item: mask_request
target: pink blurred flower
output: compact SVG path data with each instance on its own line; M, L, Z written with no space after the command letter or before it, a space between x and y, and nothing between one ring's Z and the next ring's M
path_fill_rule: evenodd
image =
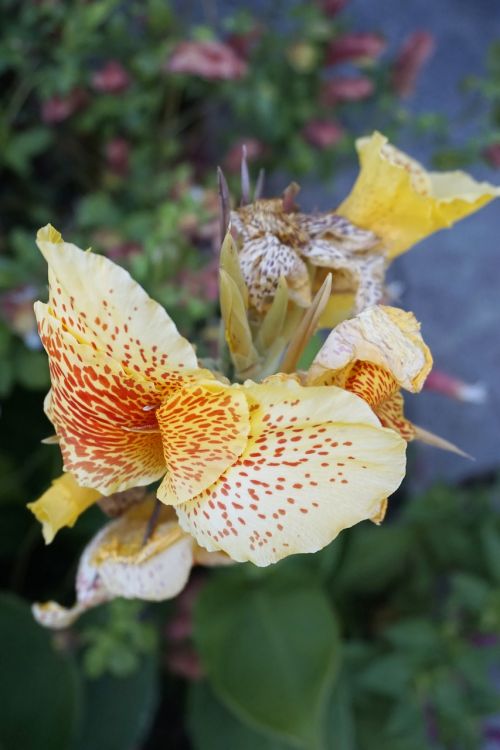
M112 259L119 262L126 260L135 255L139 254L143 251L143 247L140 243L132 241L124 241L110 246L107 250L107 255Z
M302 133L305 140L314 146L320 149L325 149L338 143L344 135L344 131L340 125L333 121L315 119L308 122L303 129Z
M122 137L115 137L106 144L105 153L106 164L109 169L116 174L122 176L126 175L129 167L130 145L128 141Z
M242 78L247 73L247 64L229 45L219 41L184 41L178 45L165 65L165 70L174 73L184 73L198 76L208 80L236 80Z
M196 270L185 270L181 271L177 278L177 282L182 287L184 302L191 298L196 298L211 302L218 300L218 283L219 267L218 260L214 258L207 263L203 268Z
M110 60L99 70L94 73L92 77L92 84L95 90L101 93L109 93L114 94L123 92L128 88L131 82L130 76L126 69L118 62L114 60Z
M231 146L224 159L224 166L227 172L234 173L238 173L241 166L242 152L243 146L246 146L247 152L247 160L250 162L262 157L265 151L265 147L262 142L255 138L250 137L248 138L240 138Z
M478 383L474 384L467 383L445 372L435 369L428 375L424 385L424 388L458 400L464 402L479 404L485 403L487 399L487 390L483 385Z
M492 167L496 168L500 168L500 143L495 143L490 145L483 150L482 154L485 159Z
M67 119L86 104L88 99L87 92L83 89L79 88L75 88L66 96L55 95L42 102L41 107L41 115L42 121L46 124L57 124Z
M354 101L362 100L372 95L374 88L374 83L367 77L361 75L356 77L337 77L325 82L322 88L322 100L325 105L333 105L339 102Z
M386 48L386 42L382 36L371 32L344 34L331 41L327 48L326 55L326 64L330 65L346 61L367 59L372 60L378 58Z
M167 664L170 672L191 682L201 680L204 676L204 672L198 655L193 646L185 646L177 647L169 652L167 656Z
M22 338L27 347L33 349L37 349L41 348L41 343L38 336L36 322L33 307L34 301L39 297L39 291L34 285L26 285L11 290L0 296L0 314L10 329Z
M332 17L338 14L347 4L349 0L319 0L319 4L322 11L328 16Z
M418 76L422 68L434 51L435 47L435 40L431 33L426 31L415 31L404 42L393 64L392 75L391 81L393 90L401 97L409 96L414 90Z

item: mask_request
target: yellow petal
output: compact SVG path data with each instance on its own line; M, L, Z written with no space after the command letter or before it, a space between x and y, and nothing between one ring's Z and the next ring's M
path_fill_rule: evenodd
M113 359L101 351L80 343L50 314L46 305L38 302L35 307L42 342L48 353L52 387L45 404L48 417L53 423L59 437L65 470L72 473L80 485L94 488L107 495L139 485L145 485L160 478L166 470L161 439L154 412L164 396L178 384L178 374L169 385L167 381L161 388L146 380L131 376Z
M364 311L352 319L340 323L330 334L312 364L308 374L309 384L331 383L353 390L373 404L381 401L379 393L376 399L370 398L370 379L377 370L384 370L391 375L395 382L394 392L400 386L412 392L420 391L432 365L432 356L420 333L420 325L412 313L388 306L375 306ZM346 385L347 380L354 374L350 371L358 361L378 366L361 368L368 380L365 393ZM355 374L360 377L360 367Z
M209 486L241 455L246 445L249 428L249 412L246 398L241 390L211 381L180 389L170 398L165 401L156 413L163 442L167 473L158 491L158 497L164 504L177 504L190 499Z
M57 628L68 627L85 611L115 597L136 598L154 601L172 598L184 588L193 564L193 540L184 534L168 509L164 508L158 523L149 538L145 541L146 530L153 506L152 502L148 501L131 509L120 518L106 525L88 544L81 557L76 580L77 602L72 608L64 608L54 602L33 605L33 613L38 622L48 627Z
M51 543L58 531L65 526L72 527L80 515L100 497L100 493L92 489L80 487L73 476L68 472L53 481L51 486L38 500L27 505L42 525L42 532L46 544Z
M427 172L420 164L389 144L387 138L375 131L371 137L359 139L356 143L360 161L360 172L352 191L336 212L355 224L372 231L381 238L389 258L397 256L424 238L440 229L451 226L460 219L474 212L500 194L500 188L485 182L478 182L463 172L451 172L439 173Z
M365 402L353 395L334 387L302 387L292 378L280 377L259 385L246 384L243 389L251 405L251 430L247 447L241 457L213 485L190 502L176 506L180 525L192 534L199 544L212 551L223 550L236 561L251 561L258 565L267 565L291 554L317 551L326 545L343 529L369 518L379 518L387 496L399 486L405 471L405 443L395 432L381 428L377 418Z
M49 310L76 339L106 353L130 371L152 379L163 380L171 370L179 371L190 370L197 368L196 356L192 347L178 332L173 322L162 307L148 296L126 271L107 258L90 252L84 252L74 245L64 242L60 234L49 225L38 232L37 243L49 266Z

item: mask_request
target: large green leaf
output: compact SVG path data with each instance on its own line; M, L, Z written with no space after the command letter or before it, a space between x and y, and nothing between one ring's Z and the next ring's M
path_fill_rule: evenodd
M317 746L322 732L325 702L339 663L340 644L336 622L326 597L320 589L299 579L278 575L246 579L240 570L217 575L201 593L196 611L195 626L196 640L211 683L217 695L238 715L260 727L284 737L309 750Z
M0 598L0 641L1 645L0 668L0 748L4 750L67 750L72 747L80 718L80 688L77 673L71 660L55 649L53 636L34 621L28 604L11 594L1 593Z
M242 721L217 699L207 682L192 685L189 698L188 715L188 724L191 739L194 745L194 750L258 750L290 750L291 745L272 736L267 735L250 726Z
M155 656L149 655L143 659L140 667L128 677L119 677L106 676L99 679L89 679L85 686L85 710L83 728L77 750L131 750L139 747L151 725L157 703L158 692L157 679L157 660Z

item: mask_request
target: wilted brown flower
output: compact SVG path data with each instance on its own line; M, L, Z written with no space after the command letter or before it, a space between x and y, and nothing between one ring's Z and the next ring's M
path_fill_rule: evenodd
M166 71L173 73L182 73L195 75L208 80L235 80L244 76L247 71L247 63L239 57L229 45L219 41L184 41L178 45L164 67Z

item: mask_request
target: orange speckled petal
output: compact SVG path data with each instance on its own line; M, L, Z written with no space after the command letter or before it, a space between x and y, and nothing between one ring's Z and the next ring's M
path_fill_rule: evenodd
M42 342L48 353L52 387L50 397L46 401L47 413L57 432L64 461L65 470L73 474L80 486L93 488L106 495L138 485L145 485L161 477L165 470L162 443L154 415L154 411L170 388L178 387L179 375L172 372L173 383L165 381L162 392L150 382L127 375L113 359L89 346L78 343L48 311L48 306L38 302L35 307Z
M250 561L260 566L265 566L291 554L317 551L334 539L341 530L369 518L378 519L387 496L399 486L405 471L405 443L395 432L381 428L377 418L367 404L357 397L334 387L302 387L293 380L272 380L259 385L245 385L244 389L251 405L251 431L247 447L240 459L223 474L217 482L190 502L175 507L181 526L192 534L199 544L212 551L223 550L236 561Z
M152 379L162 380L168 370L191 370L197 367L196 355L192 347L178 332L174 324L163 308L148 296L126 271L107 258L88 251L84 252L74 245L64 242L60 234L49 225L38 231L37 243L49 266L49 310L77 340L88 344L105 353L131 372Z
M390 398L394 394L399 392L399 387L397 382L389 371L381 367L370 362L357 361L351 368L346 368L346 377L341 385L348 391L355 394L367 402L376 412L376 407Z
M247 401L242 390L217 383L206 382L180 389L162 404L156 413L163 441L167 473L158 491L158 499L167 504L175 504L189 500L213 483L242 453L246 445L249 431L249 414Z
M398 392L376 406L375 411L383 426L394 430L399 433L404 440L408 442L412 441L416 436L414 425L404 416L404 401L402 393Z

